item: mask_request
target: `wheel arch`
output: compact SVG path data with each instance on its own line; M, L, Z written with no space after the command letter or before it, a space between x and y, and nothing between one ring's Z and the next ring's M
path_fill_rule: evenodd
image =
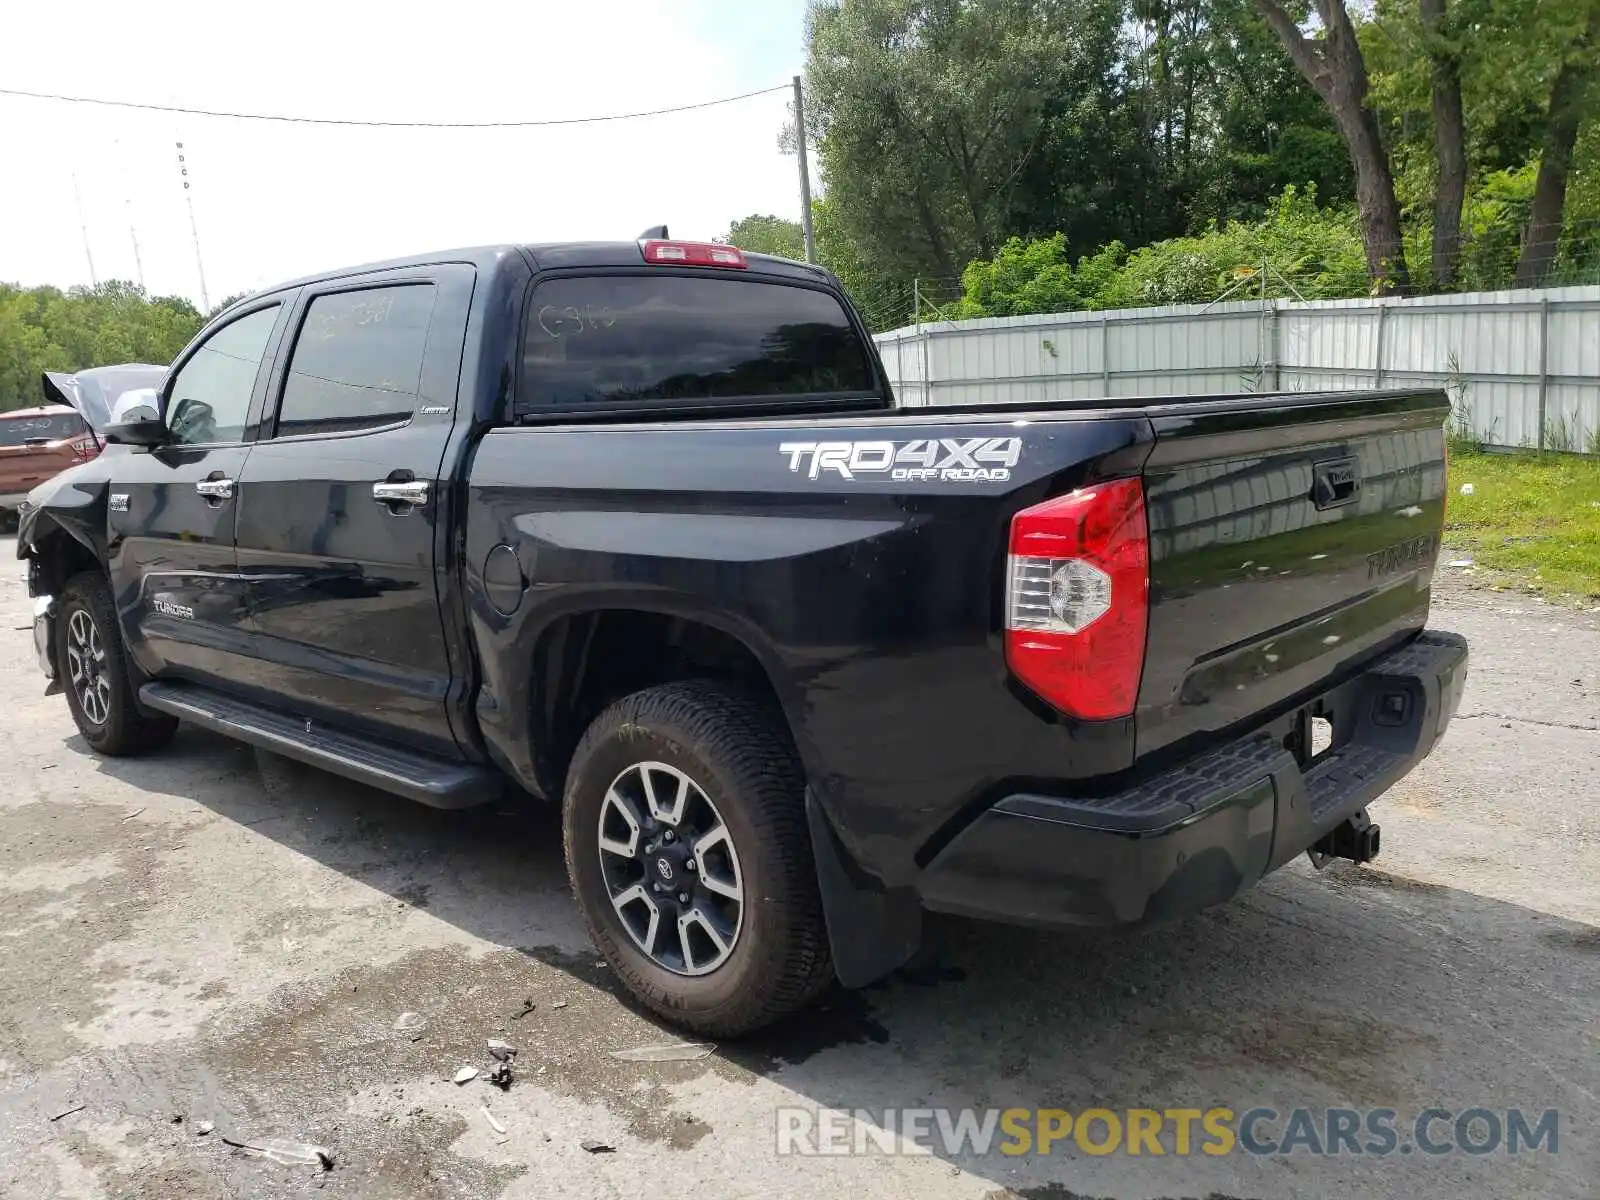
M82 532L69 523L65 524L57 520L49 512L38 512L31 523L25 548L27 557L38 566L35 588L40 594L57 595L71 578L85 571L105 572L105 568L97 549Z
M550 620L540 631L532 647L527 735L537 784L546 796L560 797L573 751L586 728L606 707L628 694L663 683L700 678L734 684L770 704L793 740L795 732L777 681L782 677L770 653L762 653L760 640L733 622L716 615L624 601L569 611Z

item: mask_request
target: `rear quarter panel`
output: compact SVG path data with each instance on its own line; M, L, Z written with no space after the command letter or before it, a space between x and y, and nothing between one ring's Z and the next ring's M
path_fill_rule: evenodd
M1127 721L1078 726L1058 719L1009 683L1000 642L1003 560L1010 517L1018 508L1087 481L1094 472L1136 474L1148 439L1147 422L1135 417L1033 422L987 419L944 422L882 416L855 421L686 423L648 426L501 428L484 436L470 465L465 560L470 623L484 677L476 711L488 744L527 783L535 776L530 730L535 647L554 621L573 612L617 607L672 614L709 624L739 638L760 660L788 717L812 788L852 853L892 885L911 877L915 850L966 809L1011 780L1099 775L1127 767L1132 744ZM893 469L850 469L850 451L817 461L820 448L930 440L938 442L936 462L950 457L941 438L969 447L1016 438L1016 462L998 478L895 478ZM485 600L484 559L499 545L513 548L528 588L514 614L505 617ZM869 453L854 460L869 466L883 456Z

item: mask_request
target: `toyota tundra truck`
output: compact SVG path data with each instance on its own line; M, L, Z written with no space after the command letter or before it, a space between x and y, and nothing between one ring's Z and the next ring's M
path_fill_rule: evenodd
M1464 640L1425 628L1445 506L1445 395L1435 390L1226 395L898 409L868 332L834 276L819 268L655 231L637 242L496 246L328 273L260 292L219 313L171 366L151 405L135 406L103 431L109 450L32 491L21 519L40 665L88 745L105 756L150 753L185 721L421 803L454 809L499 797L507 784L560 806L570 886L599 951L638 1000L690 1030L734 1036L800 1008L835 980L860 987L915 953L927 911L1042 925L1144 926L1226 901L1299 855L1368 861L1380 848L1367 808L1434 748L1458 704L1468 667Z

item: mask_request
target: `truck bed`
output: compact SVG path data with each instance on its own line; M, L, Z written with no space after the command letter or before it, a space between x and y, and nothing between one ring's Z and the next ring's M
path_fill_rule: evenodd
M1016 784L1105 795L1218 737L1266 718L1422 630L1443 512L1445 395L1433 390L1059 403L1025 409L999 405L797 417L772 416L494 429L481 442L470 467L468 563L480 563L495 543L515 546L539 582L514 623L483 618L474 625L493 708L479 708L490 742L516 744L509 722L536 702L528 682L495 665L526 663L576 603L710 624L751 647L788 717L815 792L854 855L885 879L913 880L921 857L992 796ZM1135 711L1117 720L1078 721L1028 693L1008 672L1003 643L1007 530L1018 511L1102 478L1142 477L1149 520L1148 648ZM1358 479L1322 504L1312 494L1325 463L1352 467ZM936 464L898 468L890 458Z

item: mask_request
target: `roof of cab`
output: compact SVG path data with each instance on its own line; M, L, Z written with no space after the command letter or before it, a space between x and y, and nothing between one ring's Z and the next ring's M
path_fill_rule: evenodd
M638 241L610 241L491 245L449 250L345 267L309 275L264 288L240 301L297 287L391 270L461 262L486 272L511 255L521 255L533 270L597 267L646 267ZM747 253L748 273L812 281L828 281L832 276L825 268L763 254ZM656 267L662 270L681 269L674 267Z

